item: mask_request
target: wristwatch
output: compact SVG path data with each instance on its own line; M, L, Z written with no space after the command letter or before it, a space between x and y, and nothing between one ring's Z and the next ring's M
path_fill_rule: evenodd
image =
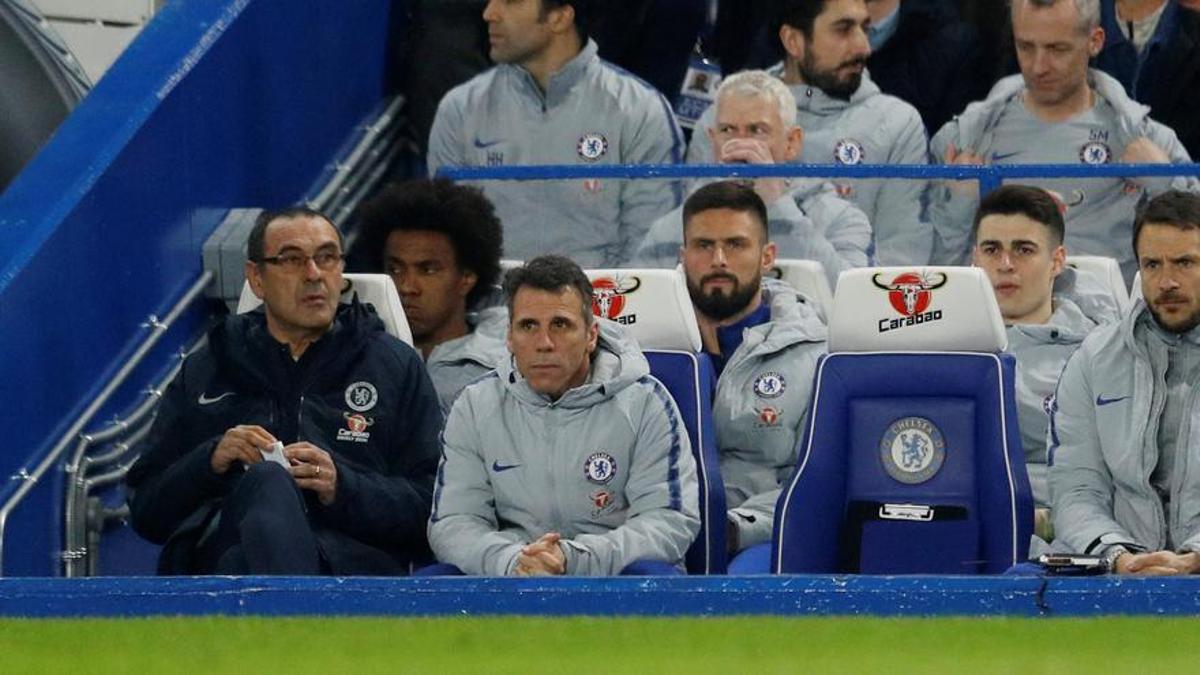
M1101 559L1104 563L1108 573L1116 573L1116 564L1119 557L1131 552L1125 547L1120 544L1109 546L1101 557Z

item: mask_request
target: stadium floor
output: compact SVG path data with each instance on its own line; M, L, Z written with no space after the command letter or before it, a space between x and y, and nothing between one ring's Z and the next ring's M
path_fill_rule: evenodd
M1071 619L959 618L917 619L732 617L718 618L534 618L514 617L414 619L376 618L198 618L52 620L0 619L0 652L5 673L185 672L210 674L230 672L372 672L606 673L808 672L967 673L1044 673L1191 670L1200 642L1200 618L1107 618Z

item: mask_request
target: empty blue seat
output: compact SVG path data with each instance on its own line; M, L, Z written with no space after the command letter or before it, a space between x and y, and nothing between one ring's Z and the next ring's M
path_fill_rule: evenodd
M839 280L830 327L830 352L818 363L808 429L800 447L795 471L780 495L769 559L762 550L745 553L730 565L730 572L907 574L911 573L974 574L999 573L1026 558L1033 524L1033 504L1018 433L1014 391L1015 360L1001 352L1006 345L1004 326L984 272L973 268L879 269L848 270Z

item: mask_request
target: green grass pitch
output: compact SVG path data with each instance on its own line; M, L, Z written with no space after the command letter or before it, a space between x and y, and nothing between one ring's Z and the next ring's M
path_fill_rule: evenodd
M1200 619L1146 618L1051 619L723 618L438 618L199 618L103 620L0 620L0 672L11 673L373 673L554 673L558 675L634 673L981 673L1192 672L1200 649Z

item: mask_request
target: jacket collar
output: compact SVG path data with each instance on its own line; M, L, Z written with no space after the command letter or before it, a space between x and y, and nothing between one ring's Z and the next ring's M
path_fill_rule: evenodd
M599 61L597 45L594 40L589 39L581 51L564 65L561 69L550 76L546 92L542 92L534 76L521 66L510 64L502 64L497 67L504 73L519 80L524 93L532 97L547 109L555 107L567 99L571 91L584 76L591 65Z

